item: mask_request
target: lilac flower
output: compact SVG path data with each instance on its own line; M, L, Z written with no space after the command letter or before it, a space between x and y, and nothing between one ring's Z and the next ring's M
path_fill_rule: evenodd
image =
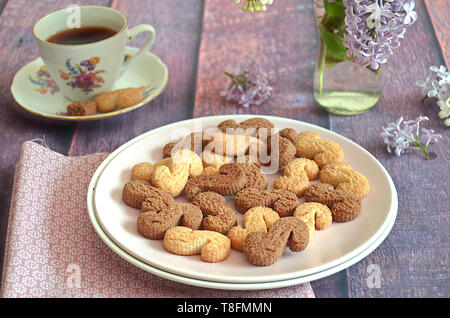
M346 34L344 34L344 45L347 49L347 57L353 57L354 61L364 67L369 67L376 71L381 65L387 62L387 56L392 55L394 50L400 46L399 39L403 38L407 27L413 24L417 19L417 15L414 10L415 4L414 0L342 0L346 9L345 14Z
M446 70L445 66L440 66L439 68L435 66L431 66L429 69L429 73L425 80L420 80L415 83L419 86L423 88L423 94L427 97L435 97L441 100L446 100L450 95L450 73Z
M263 103L271 96L273 88L268 84L268 77L266 73L264 73L260 65L253 59L249 59L246 63L242 65L236 74L232 74L227 72L224 73L233 81L220 94L226 98L226 100L236 102L244 107L248 107L252 105L259 105Z
M406 15L404 19L404 24L410 24L417 20L417 13L414 11L415 5L414 1L407 3L405 3L403 7L406 12Z
M450 97L446 99L448 100L441 100L437 102L437 106L438 105L440 109L439 116L441 119L445 119L444 121L444 125L448 127L450 127Z
M409 149L423 151L425 154L428 161L430 159L428 149L429 145L438 142L442 137L440 134L435 134L433 130L422 128L420 131L420 124L423 120L428 122L429 118L425 116L420 116L415 120L410 120L404 121L403 117L401 117L395 122L388 124L386 128L384 126L381 136L387 147L388 154L394 152L397 157Z
M440 108L439 117L446 120L444 122L445 126L450 126L450 74L444 66L436 67L438 66L431 66L429 69L429 73L425 80L420 80L415 83L422 88L422 92L425 97L423 98L437 98L437 104Z

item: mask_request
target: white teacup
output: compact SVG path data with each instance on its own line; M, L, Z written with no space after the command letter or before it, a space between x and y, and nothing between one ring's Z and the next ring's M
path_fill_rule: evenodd
M140 25L128 30L128 20L122 13L111 8L98 6L82 6L68 8L51 13L39 20L35 25L33 31L41 57L48 71L66 97L74 101L89 100L100 93L112 90L115 82L130 66L138 60L140 55L148 51L154 43L156 32L151 25ZM62 31L72 28L77 19L79 23L75 23L75 27L102 27L117 31L115 35L100 41L86 44L72 45L64 45L52 43L47 40L54 35ZM127 43L140 33L147 33L149 38L135 56L125 62L125 51Z

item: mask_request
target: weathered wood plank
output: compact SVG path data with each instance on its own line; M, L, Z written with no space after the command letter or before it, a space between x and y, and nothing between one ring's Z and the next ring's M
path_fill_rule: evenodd
M0 207L1 211L0 218L0 262L3 262L4 249L14 171L14 166L19 158L21 144L25 141L43 137L50 148L62 153L67 153L70 143L74 128L74 124L63 124L58 122L45 120L31 116L20 110L10 94L9 87L16 72L26 63L38 57L38 51L31 31L34 24L40 17L52 11L66 7L69 3L63 0L53 1L35 1L15 0L7 2L1 14L0 23L0 65L2 72L0 72L0 81L4 84L0 86L0 129L1 133L0 146L1 151L0 160ZM98 0L92 1L82 0L78 4L108 4L108 0Z
M1 14L3 10L6 5L6 2L7 4L8 0L0 0L0 14Z
M332 115L330 119L331 129L353 140L365 148L381 161L391 175L396 185L399 197L399 207L397 220L391 233L382 245L366 258L348 269L349 297L449 297L448 270L447 265L449 256L448 239L449 218L448 191L450 148L450 131L444 127L438 116L438 109L432 101L421 103L421 90L415 84L417 80L426 76L429 66L442 64L439 48L430 25L423 2L415 1L419 21L407 32L402 45L383 68L384 86L383 95L378 105L370 112L359 116L347 117ZM443 141L431 148L438 156L429 162L419 152L403 155L398 158L387 153L379 135L382 127L402 116L408 119L414 119L420 115L430 116L430 121L424 125L443 135ZM367 281L370 275L366 270L371 263L377 265L381 272L381 288L371 288Z
M121 11L129 18L130 27L144 23L152 24L155 28L157 33L157 38L152 51L159 56L169 68L169 82L167 88L159 97L148 104L136 110L118 117L94 122L78 123L70 151L70 155L76 155L92 153L99 151L112 151L125 142L153 128L192 117L193 102L195 87L195 78L199 40L201 32L201 21L203 5L202 1L190 1L178 0L156 1L134 0L132 1L112 1L112 7ZM134 44L138 46L144 39L138 38Z
M245 113L262 114L293 118L324 126L328 126L328 115L314 105L312 90L312 80L317 47L317 42L315 24L312 7L312 0L288 0L284 1L276 1L265 13L253 14L241 11L239 6L230 1L222 1L219 6L216 1L205 1L205 7L202 37L200 49L194 117L218 114L228 114ZM271 78L271 85L275 88L272 98L259 107L242 108L224 100L220 95L220 91L230 82L223 72L235 72L246 56L252 56L258 61Z
M437 40L438 40L445 63L448 69L450 66L450 21L448 17L450 10L450 1L444 0L425 0L425 4L436 35Z
M310 283L313 289L314 293L317 298L344 298L348 297L347 282L347 272L344 270L335 274L322 279L317 280Z

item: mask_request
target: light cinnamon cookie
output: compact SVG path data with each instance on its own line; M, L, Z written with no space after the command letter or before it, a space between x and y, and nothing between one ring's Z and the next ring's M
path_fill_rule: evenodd
M99 112L108 112L118 108L125 108L136 104L142 101L144 97L143 93L146 88L142 87L138 88L133 87L129 88L121 89L118 90L102 93L98 95L93 99L97 106Z
M232 163L235 159L221 154L217 154L213 152L210 150L204 150L201 155L203 165L205 169L208 168L206 173L203 174L219 174L219 168L223 165L227 163Z
M232 247L234 249L242 252L243 248L243 244L246 237L249 233L254 232L260 232L266 234L274 222L280 218L278 214L270 208L264 207L256 207L252 208L245 213L242 220L242 226L239 225L232 228L228 233L228 237L230 238Z
M226 156L231 157L236 157L243 156L249 152L250 146L258 150L260 141L255 137L247 135L234 135L228 134L218 133L211 136L212 142L206 147L213 150L217 154Z
M330 184L337 189L347 191L352 193L359 198L362 198L368 195L370 188L369 182L367 178L361 173L353 169L349 164L345 163L332 163L324 166L320 173L320 182Z
M293 216L298 219L302 221L308 226L309 234L309 242L314 238L315 230L322 230L328 227L332 222L332 214L329 208L325 205L320 203L312 202L308 202L302 204L297 207L295 211Z
M150 182L152 177L154 168L152 164L148 162L144 162L137 164L132 168L131 173L131 180L143 180L148 181Z
M303 158L297 158L288 163L283 172L284 175L275 180L273 187L276 189L283 189L289 191L293 193L299 197L303 196L304 192L309 185L309 181L317 179L319 176L319 170L318 166L315 161Z
M173 154L171 158L163 159L153 171L151 182L153 186L160 188L170 193L173 197L177 197L182 193L187 182L190 177L195 177L199 175L203 172L203 166L200 158L194 151L183 149Z
M295 144L297 157L307 158L315 161L320 168L330 163L341 162L344 160L344 153L341 147L335 142L326 139L322 139L319 134L312 132L303 132L299 133Z
M224 235L214 231L198 230L193 230L186 227L179 226L168 229L164 237L163 246L169 252L174 254L187 256L200 254L201 259L202 261L215 263L227 259L231 251L231 242L229 238Z

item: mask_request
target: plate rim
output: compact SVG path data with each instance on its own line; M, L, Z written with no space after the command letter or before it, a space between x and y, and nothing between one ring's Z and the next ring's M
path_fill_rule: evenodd
M19 107L27 112L39 117L70 122L85 121L102 119L116 116L124 114L141 107L155 99L164 91L168 84L169 80L169 73L167 65L162 60L159 56L149 51L145 53L156 60L164 69L164 82L160 89L159 89L147 97L139 103L128 107L111 112L103 113L98 113L94 115L84 116L72 116L56 115L39 112L28 107L19 102L17 96L14 92L14 88L17 81L17 77L22 70L29 65L37 62L43 58L38 57L22 66L15 74L9 89L11 95L15 102ZM127 46L127 50L138 52L138 48Z
M303 275L295 275L294 273L276 275L280 278L263 279L264 282L287 280L298 277L308 276L320 272L338 265L351 259L361 253L372 244L389 225L389 217L392 213L394 217L393 223L395 223L398 209L398 197L394 182L389 174L382 164L369 152L355 142L337 133L325 128L312 124L294 119L273 116L261 115L244 114L240 115L226 115L208 116L188 119L176 122L153 129L142 134L130 140L119 147L106 158L99 166L92 178L89 186L88 201L91 196L94 209L93 213L97 214L95 207L95 187L102 173L113 159L129 147L140 140L155 134L164 129L168 129L173 126L187 124L194 121L208 119L212 119L218 121L231 118L231 116L236 119L246 119L254 117L262 117L271 120L271 119L298 122L305 126L324 131L337 135L345 139L362 150L374 160L376 164L380 166L388 181L392 195L388 216L372 237L349 253L339 257L332 261L303 271ZM195 277L192 275L183 274L160 268L154 264L149 264L144 260L139 260L149 265L160 269L166 272L170 272L177 275L203 280L221 282L226 283L223 280L205 275L201 277ZM251 278L244 281L242 278L234 279L233 278L226 281L228 283L261 283L261 278ZM134 254L125 247L121 245L119 241L115 243L129 254L138 259L140 258ZM103 227L99 219L99 223L107 236L109 231ZM113 242L115 240L110 237Z

